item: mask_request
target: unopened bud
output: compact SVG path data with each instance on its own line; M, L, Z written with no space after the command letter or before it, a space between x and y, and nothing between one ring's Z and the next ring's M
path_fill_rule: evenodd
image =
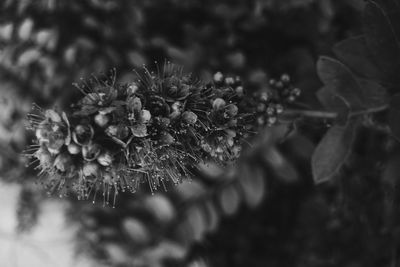
M197 118L198 118L196 114L190 111L185 111L182 115L182 117L183 121L189 124L195 124L197 122Z
M219 110L223 108L223 106L224 108L226 104L225 100L224 100L220 98L216 98L213 102L212 105L215 110Z
M226 77L225 80L225 84L229 86L233 85L235 82L234 78L232 77Z
M81 147L75 143L70 143L67 148L69 153L73 155L76 155L80 153L81 151Z
M241 97L242 96L244 95L244 91L243 86L237 86L235 89L237 95Z
M216 72L218 73L215 73L213 77L214 81L214 82L218 83L222 83L224 79L224 77L222 73L220 72Z
M72 161L71 157L67 154L66 153L62 153L55 158L54 165L59 171L64 172L70 168L71 166L72 168Z
M283 113L284 109L282 105L281 104L277 104L275 107L277 115L278 114L279 114Z
M287 74L282 74L281 79L282 82L287 84L288 83L290 82L290 76Z
M127 88L127 94L130 95L135 94L139 88L137 84L135 83L131 83Z
M110 153L106 152L105 152L101 154L100 154L97 159L98 163L103 166L110 166L113 160L113 158Z
M238 113L238 108L237 106L233 104L228 104L230 105L226 106L225 113L226 117L233 117L237 115Z
M82 149L82 155L84 159L88 161L92 161L96 159L99 155L101 151L100 146L97 144L88 144L90 145L83 146Z
M84 176L87 177L97 177L99 173L99 168L98 164L97 164L93 162L87 162L89 163L85 163L82 170Z
M73 139L75 143L82 145L84 145L88 144L91 140L94 134L94 132L93 128L89 125L77 125L74 130L72 134Z
M105 127L108 123L110 120L109 116L105 114L97 114L94 118L95 123L99 126L101 127Z
M141 115L141 119L143 123L145 123L149 122L151 118L151 114L150 111L146 110L142 110Z
M172 136L172 135L166 132L162 134L160 140L162 143L167 144L172 144L175 140Z

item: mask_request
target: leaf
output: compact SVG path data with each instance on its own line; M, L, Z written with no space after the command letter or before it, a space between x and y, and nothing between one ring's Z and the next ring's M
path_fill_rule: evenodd
M400 47L399 43L400 39L400 30L399 25L400 7L398 3L388 4L389 1L379 1L368 1L365 8L363 16L364 31L366 38L366 42L378 65L386 75L387 74L391 82L396 82L400 80L399 78L398 71L400 68Z
M369 80L365 80L357 79L347 67L337 60L327 57L320 57L317 63L317 68L318 74L321 80L325 85L329 85L334 92L348 102L352 110L362 110L375 107L379 107L387 102L386 89L377 83Z
M191 234L193 235L186 237L191 239L194 241L200 241L202 240L207 229L207 220L206 215L204 210L197 206L192 206L188 211L187 209L186 220L190 230L191 228Z
M259 168L252 168L249 166L243 166L240 172L240 177L238 178L244 194L244 199L249 207L254 207L258 205L262 200L265 194L265 181L264 172Z
M388 123L392 133L395 137L397 139L400 141L400 94L397 94L392 97L390 104L388 116Z
M312 170L314 181L316 184L328 181L337 173L346 161L350 154L352 145L355 135L355 131L357 123L353 121L346 126L335 125L329 129L316 148L312 156Z
M366 44L365 35L351 37L338 43L334 46L333 50L337 58L351 69L352 72L361 77L374 80L381 80L383 74L374 61L373 57Z
M207 232L213 232L217 230L220 220L220 216L215 206L212 201L209 200L204 203L204 208L206 212L207 216Z
M220 204L223 211L226 215L233 215L238 209L240 202L240 196L236 187L231 185L232 186L225 187L222 191L220 195Z
M340 124L346 124L349 114L349 110L350 108L348 103L341 97L336 94L332 85L326 85L319 90L318 90L316 94L318 99L324 107L330 110L334 111L338 113L338 117L336 118L336 122Z
M150 233L147 228L142 222L137 219L133 217L127 217L122 223L122 227L127 236L131 239L134 243L142 245L147 244L150 240Z

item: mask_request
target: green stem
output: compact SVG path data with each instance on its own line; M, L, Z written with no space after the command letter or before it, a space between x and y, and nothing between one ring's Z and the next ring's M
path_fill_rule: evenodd
M285 110L284 114L287 115L292 116L294 115L308 117L312 118L329 119L333 119L337 118L339 114L338 112L320 111L311 110L307 110L287 109L289 110ZM350 112L349 117L354 117L356 116L368 114L380 112L386 110L388 107L388 105L384 105L377 107L355 112Z

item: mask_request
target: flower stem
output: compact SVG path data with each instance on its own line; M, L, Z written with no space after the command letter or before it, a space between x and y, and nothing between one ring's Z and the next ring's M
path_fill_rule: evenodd
M334 119L338 117L339 113L337 112L336 112L309 110L287 109L284 113L286 115L292 116L294 115L313 118L328 119ZM356 116L368 114L380 112L386 110L388 107L388 105L383 105L378 107L367 109L360 111L351 112L349 113L349 117L354 117Z

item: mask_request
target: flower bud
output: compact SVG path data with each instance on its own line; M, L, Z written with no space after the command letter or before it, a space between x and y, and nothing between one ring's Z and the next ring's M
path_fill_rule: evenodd
M270 126L275 124L277 121L277 117L273 116L274 117L269 117L268 120L268 125L270 125Z
M58 154L62 146L64 145L65 141L65 137L63 133L59 131L55 132L50 132L48 136L49 137L48 140L47 147L50 153L51 152L53 154Z
M266 92L262 92L260 95L260 100L266 102L270 99L270 97L268 93Z
M76 155L80 153L81 151L81 147L79 146L75 143L70 143L67 148L69 153L73 155Z
M275 108L276 108L276 113L279 114L283 113L284 108L283 107L281 104L277 104Z
M287 84L288 83L290 82L290 76L287 74L282 74L281 76L281 80L282 82Z
M53 162L53 158L48 150L42 147L35 152L35 156L39 161L40 165L44 168L46 168L50 167Z
M275 109L274 104L273 106L272 104L268 106L266 112L269 116L270 114L270 116L275 114Z
M108 123L110 120L109 116L105 114L97 114L94 118L95 123L99 126L101 127L105 127Z
M160 140L161 142L165 144L172 144L175 140L172 136L172 135L167 132L165 132L161 135Z
M300 96L301 92L302 91L298 88L293 88L291 93L293 93L291 94L297 97Z
M104 183L111 185L113 184L113 178L111 174L107 172L106 171L103 175L103 179Z
M45 111L45 117L49 119L53 122L61 122L61 117L56 111L49 109Z
M244 91L243 86L237 86L235 89L237 95L241 97L242 96L244 95Z
M222 83L224 79L224 77L222 73L220 72L218 72L214 74L213 78L214 82L218 83Z
M278 89L282 89L284 86L283 82L282 81L278 81L275 83L275 87Z
M55 158L54 165L59 171L64 172L71 168L72 166L72 160L70 156L66 153L61 153L63 154L60 154Z
M77 125L74 130L72 135L74 142L81 145L85 145L89 143L91 140L94 134L94 132L93 128L89 125Z
M136 93L139 88L137 84L135 83L131 83L127 88L127 95L132 95Z
M89 163L85 163L82 170L84 176L87 177L97 177L99 173L99 168L98 164L97 164L93 162L87 162Z
M111 125L107 127L105 131L107 135L118 138L118 139L122 140L128 137L129 133L129 129L127 126L121 125Z
M151 118L151 114L150 111L146 110L142 110L141 115L141 120L144 124L145 123L149 122Z
M266 109L266 105L263 103L259 103L257 106L257 111L260 112L264 112Z
M238 113L238 107L236 105L232 104L231 104L227 106L226 107L225 112L225 116L231 118L229 117L233 117L237 115Z
M234 78L232 77L226 77L225 80L225 84L229 86L233 85L235 82Z
M216 98L213 102L212 105L215 110L219 110L223 108L223 106L224 108L226 104L225 100L224 100L220 98Z
M103 152L105 153L101 153L98 157L97 160L100 165L105 166L110 166L113 160L113 159L112 155L108 152Z
M195 124L197 122L197 118L198 118L196 114L190 111L185 111L182 115L182 120L187 123L190 124Z
M88 144L90 145L83 146L82 149L82 155L84 159L88 161L92 161L96 159L99 155L101 151L100 146L97 144Z

